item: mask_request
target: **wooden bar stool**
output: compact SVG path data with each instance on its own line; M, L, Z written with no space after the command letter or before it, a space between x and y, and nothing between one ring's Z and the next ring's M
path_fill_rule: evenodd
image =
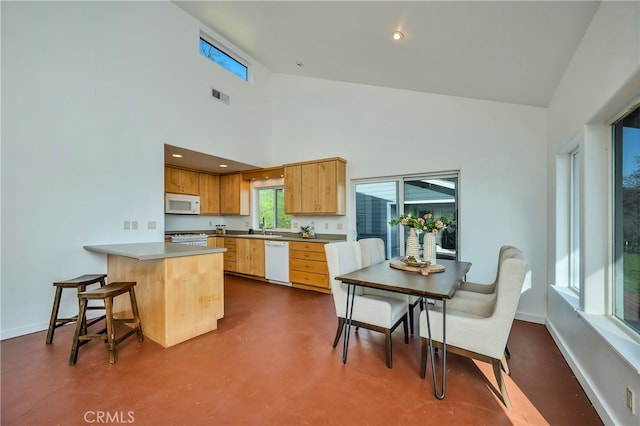
M78 294L86 290L87 286L92 284L99 283L101 287L105 285L106 274L86 274L69 280L56 282L53 283L56 289L50 321L46 338L46 344L52 343L54 336L55 329L68 323L77 321L78 315L67 318L58 318L59 309L61 300L62 290L66 288L77 289ZM93 319L87 323L85 318L84 328L85 332L87 327L106 317L104 315ZM105 306L88 306L87 309L96 309L103 310Z
M78 347L86 343L91 340L102 340L107 342L110 356L110 363L115 363L117 359L116 346L128 337L136 333L139 341L143 342L143 336L137 303L134 288L137 282L114 282L93 290L86 291L79 293L80 310L70 356L69 361L69 365L76 364ZM104 302L106 314L106 330L102 330L97 333L88 333L82 324L86 316L87 304L89 300L101 300ZM133 317L131 318L113 318L113 299L117 296L128 292L129 294ZM114 325L118 322L133 324L133 328L119 338L115 339L115 330Z

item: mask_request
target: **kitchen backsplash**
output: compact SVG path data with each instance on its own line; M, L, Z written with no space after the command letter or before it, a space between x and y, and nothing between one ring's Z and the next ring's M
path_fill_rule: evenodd
M251 223L251 217L247 216L219 216L197 215L181 215L165 214L165 232L199 230L215 230L215 225L225 225L228 230L248 231L249 228L258 229L258 224ZM292 216L292 228L288 231L298 233L301 226L309 226L313 222L316 234L347 234L347 216Z

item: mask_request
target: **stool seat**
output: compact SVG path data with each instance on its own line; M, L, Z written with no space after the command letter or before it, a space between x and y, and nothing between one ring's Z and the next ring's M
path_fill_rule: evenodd
M102 340L107 342L109 347L110 363L115 363L117 359L117 354L116 349L117 345L127 338L135 333L138 337L138 341L143 341L142 329L134 289L136 282L114 282L98 288L81 292L78 295L80 307L71 353L69 360L69 365L74 365L77 360L78 347L84 344L91 340ZM83 325L86 317L87 304L89 300L103 300L106 318L106 328L96 333L88 333L86 329ZM133 318L113 318L113 298L126 293L130 294L129 295ZM133 328L123 335L116 339L115 334L115 323L119 322L133 324Z
M61 298L63 289L72 288L77 289L77 293L84 292L89 285L99 283L101 287L105 285L106 274L86 274L67 280L54 282L53 285L56 289L46 340L46 344L52 343L54 336L55 329L68 323L77 321L78 315L66 318L60 318L58 317ZM85 328L106 317L102 315L87 322L86 317L82 326ZM87 309L97 309L102 310L105 306L88 306Z

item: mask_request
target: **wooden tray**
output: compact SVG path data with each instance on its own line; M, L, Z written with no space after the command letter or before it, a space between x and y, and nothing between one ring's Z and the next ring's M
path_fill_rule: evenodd
M389 262L390 267L401 270L413 272L428 273L436 273L445 271L445 267L442 265L436 264L426 267L410 266L399 260L393 260Z

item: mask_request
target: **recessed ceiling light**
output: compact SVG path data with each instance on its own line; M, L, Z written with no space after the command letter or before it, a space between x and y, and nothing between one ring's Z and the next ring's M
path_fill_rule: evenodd
M172 157L179 158L181 158L184 157L180 154L172 154Z
M404 36L404 34L402 32L398 31L394 31L392 34L392 38L395 40L399 40L403 38Z
M225 164L220 164L219 167L223 168L227 168L229 166Z

